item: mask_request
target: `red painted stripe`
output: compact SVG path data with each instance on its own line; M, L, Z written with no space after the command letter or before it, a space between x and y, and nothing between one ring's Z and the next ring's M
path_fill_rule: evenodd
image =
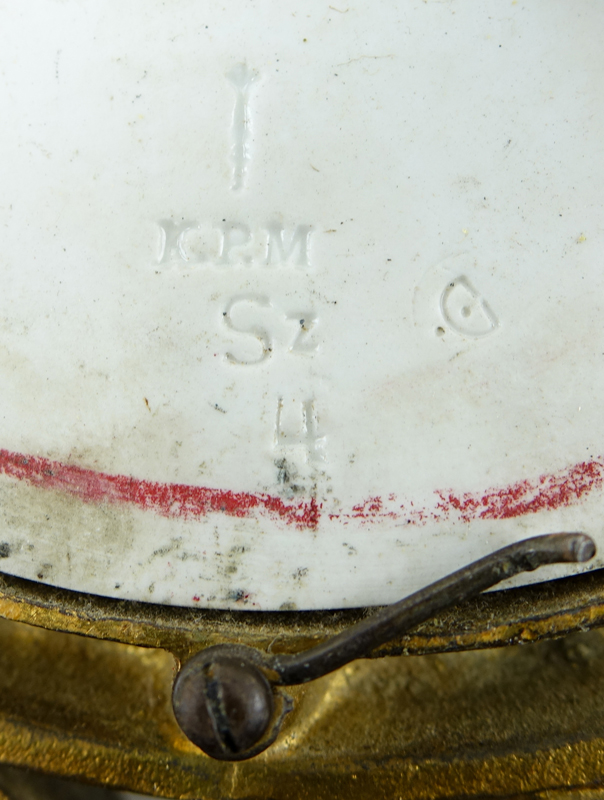
M316 499L290 504L280 498L261 493L255 494L177 484L163 483L138 479L128 476L112 475L35 456L25 455L0 449L0 473L24 481L38 488L63 491L85 502L102 502L130 504L144 510L152 511L164 517L199 518L211 513L220 513L237 517L246 517L259 512L300 528L313 528L317 526L320 514Z
M42 489L50 489L65 492L84 502L126 504L170 518L196 519L214 513L243 518L259 514L280 520L299 529L316 529L321 517L321 507L316 499L291 503L265 493L248 493L179 484L154 482L121 475L112 475L40 457L0 450L0 473ZM433 507L417 507L412 502L402 503L391 493L385 500L376 495L354 506L350 510L341 509L328 515L330 519L345 522L356 520L367 523L383 520L405 520L412 525L423 525L429 522L455 521L468 522L479 519L506 519L575 505L604 485L604 459L591 459L555 473L541 476L535 480L523 480L502 488L491 488L483 492L457 494L451 490L435 492L437 500Z
M452 492L439 492L440 500L436 507L448 515L455 514L462 522L468 522L474 519L506 519L575 505L594 490L600 490L604 482L604 460L594 459L586 462L581 462L557 473L541 476L536 480L523 480L504 488L494 488L482 493L456 495Z
M385 498L374 496L356 505L349 511L342 509L329 515L331 519L338 519L343 522L357 520L368 523L382 520L403 521L411 525L421 526L431 522L469 522L480 519L489 520L509 519L576 505L593 492L601 490L604 485L604 459L599 458L579 463L555 473L542 475L535 480L524 479L504 487L493 487L481 492L459 494L451 490L435 490L436 501L433 506L418 506L411 502L404 502L392 495Z

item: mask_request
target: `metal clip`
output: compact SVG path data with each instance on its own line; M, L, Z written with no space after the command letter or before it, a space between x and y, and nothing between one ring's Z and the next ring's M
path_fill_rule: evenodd
M187 737L208 755L216 759L232 761L248 759L264 750L275 741L285 715L291 708L291 699L275 687L306 683L327 674L356 659L369 655L374 649L434 615L446 607L471 598L504 580L547 564L567 562L575 563L588 561L595 555L596 547L592 539L583 533L559 533L530 538L503 548L461 569L379 612L320 645L295 655L269 655L248 647L227 644L209 648L197 654L184 665L175 681L172 700L177 721Z

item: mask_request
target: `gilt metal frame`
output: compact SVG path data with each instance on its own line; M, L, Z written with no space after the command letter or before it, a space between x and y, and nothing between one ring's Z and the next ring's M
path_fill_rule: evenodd
M172 682L179 663L205 647L226 642L251 646L272 653L297 653L332 636L369 614L367 610L262 613L201 611L106 599L58 589L0 574L0 693L0 762L105 785L173 798L274 798L280 800L385 797L401 798L510 797L545 792L570 792L588 799L604 781L604 635L594 629L604 624L604 570L563 579L484 595L448 610L371 653L372 660L359 660L307 686L292 687L295 705L275 746L251 761L234 764L211 761L188 742L175 721L170 702ZM535 642L535 647L505 647Z

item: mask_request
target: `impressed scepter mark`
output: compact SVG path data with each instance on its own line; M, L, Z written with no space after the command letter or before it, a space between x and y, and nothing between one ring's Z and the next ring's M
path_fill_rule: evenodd
M249 69L246 64L240 63L231 69L225 76L236 89L236 99L233 113L232 132L232 145L231 150L233 165L233 179L232 190L240 190L243 186L246 167L246 162L250 159L248 146L250 121L249 116L249 98L252 84L259 77L255 71Z

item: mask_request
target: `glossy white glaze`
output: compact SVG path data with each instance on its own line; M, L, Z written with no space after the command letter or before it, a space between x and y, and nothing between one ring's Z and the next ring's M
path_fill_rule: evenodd
M390 602L487 552L524 536L561 530L584 530L603 547L604 428L600 402L604 383L603 268L604 8L598 0L363 2L335 7L323 2L215 2L132 0L116 4L32 0L0 9L1 152L0 431L0 570L99 594L176 604L254 609L335 607Z

